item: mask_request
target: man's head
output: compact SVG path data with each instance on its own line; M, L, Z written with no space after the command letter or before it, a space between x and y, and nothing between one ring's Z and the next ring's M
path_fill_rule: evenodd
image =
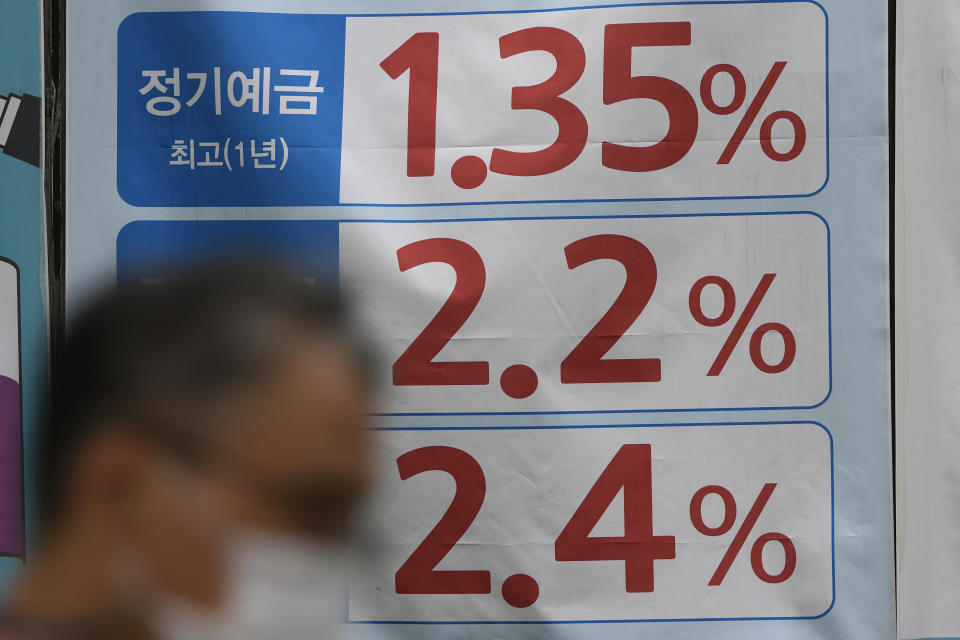
M137 574L136 578L163 593L199 605L216 606L224 598L230 572L225 552L240 531L267 531L303 539L338 542L345 536L349 518L367 483L369 444L364 418L370 409L364 360L346 328L338 297L282 272L234 264L181 273L158 283L124 286L94 302L73 325L54 387L52 415L42 441L40 486L45 537L78 536L110 562Z

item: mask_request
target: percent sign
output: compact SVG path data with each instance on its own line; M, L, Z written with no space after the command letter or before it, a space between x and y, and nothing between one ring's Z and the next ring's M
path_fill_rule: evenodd
M781 162L786 162L794 159L802 153L806 143L806 128L800 116L794 112L782 110L770 114L761 122L760 137L761 148L770 159ZM700 96L705 107L711 112L718 115L729 115L740 109L746 101L746 83L743 73L733 65L719 64L709 68L702 78L700 88ZM778 61L772 67L756 95L751 102L716 164L729 164L742 143L786 66L788 62ZM780 153L772 146L772 127L780 120L785 120L791 124L794 130L794 139L792 147L786 153ZM734 96L726 106L718 105L713 95L713 83L717 75L725 73L732 79L734 86Z
M698 490L691 500L689 512L691 521L699 533L712 537L721 536L732 530L737 517L737 504L730 491L720 485L708 485ZM762 581L772 584L782 583L791 577L796 567L796 549L792 541L782 533L770 532L759 536L752 546L750 555L752 568L756 576ZM777 483L766 483L736 533L709 582L709 586L718 586L722 584L733 562L740 552L776 488ZM724 518L720 525L713 527L708 526L703 520L703 502L709 495L717 495L724 503ZM768 573L763 564L763 549L771 542L779 542L784 552L785 559L783 569L775 574Z
M691 314L699 324L709 327L718 327L730 321L734 315L736 303L735 291L729 281L718 276L707 276L698 280L689 291L689 307ZM760 325L753 333L750 339L749 348L751 359L759 370L769 374L781 373L791 367L796 355L796 340L791 330L781 323L771 322ZM741 339L773 282L776 274L764 274L740 315L708 372L707 376L717 376L722 372L734 349ZM784 352L780 362L770 364L764 360L762 352L763 337L772 332L779 334L784 342ZM723 308L717 317L707 316L703 310L701 298L704 290L708 285L715 285L721 289L723 297Z

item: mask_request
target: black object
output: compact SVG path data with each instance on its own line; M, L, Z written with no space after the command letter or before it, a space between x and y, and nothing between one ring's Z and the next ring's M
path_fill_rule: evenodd
M10 94L5 98L0 97L0 148L4 154L38 167L40 166L41 125L41 113L42 107L40 98L27 94L21 96Z

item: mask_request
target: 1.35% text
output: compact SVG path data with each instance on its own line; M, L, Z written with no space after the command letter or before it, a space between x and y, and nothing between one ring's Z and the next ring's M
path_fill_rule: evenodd
M556 60L556 72L540 84L512 88L511 109L540 111L554 119L558 132L555 141L544 149L520 152L494 146L488 160L468 154L455 161L450 171L453 182L462 189L475 189L485 182L488 171L508 176L540 176L557 172L575 162L589 142L590 124L580 107L562 96L579 82L587 66L586 52L578 37L563 29L543 26L527 28L504 35L499 40L501 58L505 59L531 52L546 52ZM693 96L683 85L662 76L634 74L632 51L638 47L682 47L692 45L691 22L646 22L605 25L603 51L603 104L610 105L633 99L655 100L667 111L669 125L663 140L647 146L628 145L602 140L602 165L613 170L637 173L659 171L680 162L697 141L700 113ZM412 36L379 64L393 80L409 71L406 174L410 177L434 176L436 160L440 33L423 31ZM702 76L698 94L705 109L714 115L729 116L747 106L716 163L722 165L731 163L789 62L776 60L747 105L747 78L738 67L725 63L711 65ZM788 162L802 155L808 137L803 119L794 111L780 109L768 113L760 122L758 137L764 154L772 161ZM789 147L779 151L774 144L774 127L781 121L793 128ZM714 85L719 76L726 76L733 85L733 95L726 101L716 95Z

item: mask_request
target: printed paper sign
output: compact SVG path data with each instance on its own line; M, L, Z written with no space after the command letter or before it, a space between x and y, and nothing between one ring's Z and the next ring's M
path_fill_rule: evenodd
M565 220L396 223L260 222L136 222L123 229L118 240L119 276L124 280L162 277L163 261L197 259L232 246L280 250L298 258L305 277L333 283L355 297L356 313L380 353L381 412L398 414L592 411L816 406L829 396L831 384L830 337L829 229L817 214L790 213L760 216L732 215ZM740 259L750 245L756 253L750 266ZM712 242L719 234L732 238L726 245Z
M558 621L818 617L833 604L832 444L829 432L819 424L797 424L388 431L380 434L386 482L372 508L390 525L391 543L368 571L350 582L350 619L412 621Z
M118 31L118 190L133 205L314 205L360 203L397 204L460 202L751 197L813 194L825 186L828 177L826 15L815 2L646 5L543 11L373 16L261 14L225 12L135 13L124 20Z
M355 327L375 346L377 478L363 528L374 543L348 583L347 634L358 640L410 635L435 640L458 636L735 640L810 639L875 640L894 636L889 397L886 3L879 0L753 0L591 4L586 0L399 1L385 5L327 0L68 0L68 174L67 305L71 315L102 280L156 283L174 266L243 249L282 255L298 266L291 279L349 295Z
M20 318L19 275L17 266L8 260L0 258L0 554L22 556L24 552L23 482L21 429L22 421L20 374Z
M824 401L830 392L829 239L824 220L813 214L758 216L711 216L479 222L342 224L340 230L341 283L356 294L360 311L386 360L392 363L391 383L383 395L384 410L389 413L636 410L814 406ZM741 259L749 248L752 258L747 264Z
M9 587L9 580L21 570L23 562L32 557L33 531L28 527L37 520L34 499L36 488L24 480L34 476L30 461L35 460L38 430L46 412L48 370L47 267L42 160L44 97L57 92L44 90L42 69L44 31L42 23L42 2L29 1L0 4L0 558L0 587Z
M955 569L960 561L957 467L960 406L957 399L960 340L955 329L960 307L959 286L954 276L960 268L956 201L959 196L956 157L960 139L952 124L960 115L960 85L957 80L960 45L960 7L955 3L936 0L922 3L900 3L898 25L898 71L897 165L898 169L897 232L897 414L898 637L907 640L960 638L960 574Z

